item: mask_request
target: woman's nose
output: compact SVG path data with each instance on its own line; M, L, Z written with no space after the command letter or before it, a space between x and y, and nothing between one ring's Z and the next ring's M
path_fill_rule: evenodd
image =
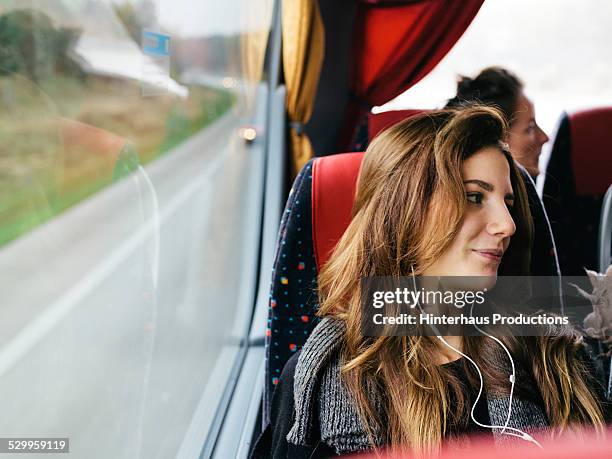
M490 234L505 237L512 236L516 230L516 226L507 206L504 203L494 210L487 228Z
M540 145L542 145L549 141L549 138L545 132L538 126L537 128L538 132L538 141Z

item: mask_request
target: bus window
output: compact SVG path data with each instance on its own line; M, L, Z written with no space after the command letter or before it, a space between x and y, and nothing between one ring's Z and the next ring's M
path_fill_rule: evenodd
M71 454L95 458L171 457L187 450L193 437L201 443L210 430L238 365L253 306L258 257L263 186L266 97L263 64L272 13L272 2L157 0L83 0L23 1L1 0L0 5L0 233L0 389L2 393L0 429L5 437L69 437Z

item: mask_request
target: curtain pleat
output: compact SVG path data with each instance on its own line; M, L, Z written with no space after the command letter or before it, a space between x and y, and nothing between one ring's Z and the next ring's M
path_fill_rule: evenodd
M293 177L309 159L313 157L313 148L303 128L311 117L318 83L324 56L324 30L317 0L283 0L282 8L283 69L287 91L287 110L290 121L290 146L292 171Z

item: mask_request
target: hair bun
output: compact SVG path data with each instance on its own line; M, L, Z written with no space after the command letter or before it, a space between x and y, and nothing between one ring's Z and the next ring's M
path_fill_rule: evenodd
M464 76L460 76L457 86L457 94L464 94L472 92L473 87L474 79Z

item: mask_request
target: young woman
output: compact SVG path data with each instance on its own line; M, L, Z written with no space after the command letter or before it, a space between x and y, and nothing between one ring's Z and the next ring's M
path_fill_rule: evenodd
M528 275L531 222L523 181L502 139L506 138L506 124L503 115L493 108L474 107L457 110L441 110L400 122L377 137L367 149L358 181L352 221L319 276L320 321L302 350L286 364L273 398L270 424L257 442L253 457L321 457L388 446L416 452L437 451L443 440L466 433L485 432L497 442L518 436L541 429L560 432L573 424L588 425L602 431L609 415L602 388L579 335L569 332L553 336L500 338L510 351L517 368L511 417L506 432L484 426L505 426L510 400L509 363L500 344L487 337L445 337L449 346L432 336L364 337L361 331L360 279L377 276L469 276ZM470 412L480 386L479 374L465 356L471 357L483 373L486 389L475 408L473 419Z
M527 169L530 175L535 178L539 173L538 160L543 146L549 139L545 132L536 124L534 104L524 93L523 84L519 78L508 70L500 67L490 67L483 70L474 78L466 77L461 77L458 83L456 96L448 101L447 107L457 107L472 103L479 103L494 106L501 110L509 124L508 135L506 139L514 159Z

